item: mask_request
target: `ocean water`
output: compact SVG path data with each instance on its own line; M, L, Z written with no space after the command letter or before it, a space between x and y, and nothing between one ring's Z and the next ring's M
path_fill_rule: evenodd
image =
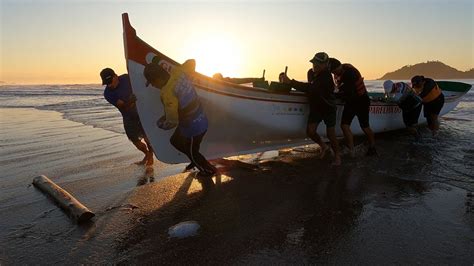
M8 85L0 87L0 108L33 108L43 110L57 111L66 119L119 133L124 133L121 116L114 106L111 106L103 97L103 88L99 85Z
M410 137L403 131L394 132L377 137L379 149L385 155L392 156L404 151L401 147L408 147L411 151L415 146L415 150L426 152L432 157L433 161L428 164L440 167L440 171L435 171L439 181L454 183L459 186L473 190L474 186L473 162L474 156L474 148L472 144L474 140L474 91L472 88L463 98L457 108L445 115L441 121L441 133L436 139L431 138L428 131L424 129L425 141L419 144L413 144ZM116 109L103 99L103 87L99 85L4 85L0 87L0 108L31 108L58 112L64 119L124 135L125 138L121 115ZM409 169L423 162L411 161L407 154L400 154L398 160ZM382 81L365 81L369 91L383 92ZM473 85L474 80L458 80ZM406 171L402 171L401 175L406 175ZM424 119L420 114L420 120ZM417 179L422 177L411 177Z
M142 157L126 138L120 113L103 98L103 87L99 85L2 85L0 89L0 223L0 262L14 262L22 264L84 262L100 262L114 250L102 251L110 247L120 226L108 219L110 210L119 209L122 200L135 187L151 181L144 173L143 169L130 163ZM367 168L382 180L393 179L423 181L454 186L466 191L474 191L474 90L470 90L456 108L441 119L441 130L439 135L433 139L427 129L423 129L424 139L422 143L414 143L412 137L403 130L375 135L379 155L378 159L357 158L352 160L343 157L344 168ZM78 227L40 193L30 185L33 177L40 174L46 174L75 195L83 204L96 211L97 219L92 227ZM165 170L171 166L156 163L155 178L166 176L177 170ZM369 91L382 91L382 81L366 81ZM391 200L385 209L404 207L402 203ZM474 85L474 80L461 81ZM374 205L381 204L377 198Z
M116 109L103 99L102 95L103 91L103 87L99 85L4 85L0 87L0 108L35 108L41 110L46 110L57 111L66 119L119 133L124 133L120 114ZM474 110L473 104L474 100L474 90L471 89L457 108L445 116L449 118L471 120ZM382 81L377 80L375 81L365 81L369 91L383 92ZM474 84L474 80L459 80L462 82ZM459 126L464 127L461 122Z

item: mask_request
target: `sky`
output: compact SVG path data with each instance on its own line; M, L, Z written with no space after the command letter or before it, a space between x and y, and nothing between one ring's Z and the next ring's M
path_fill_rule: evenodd
M139 37L164 54L179 62L192 58L197 59L197 71L207 75L219 72L229 77L260 77L265 68L267 80L277 80L278 74L288 66L288 77L303 80L312 64L308 61L318 52L323 51L343 62L351 63L358 68L367 80L375 79L404 66L429 61L438 60L463 72L474 67L474 0L366 0L258 1L194 1L177 0L173 1L49 0L0 0L0 82L21 84L96 84L100 82L99 71L106 67L112 67L118 74L126 72L123 44L121 14L126 12Z

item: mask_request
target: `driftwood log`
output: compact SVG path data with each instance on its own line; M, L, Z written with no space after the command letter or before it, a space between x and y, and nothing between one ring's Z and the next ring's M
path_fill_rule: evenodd
M82 204L69 193L57 185L47 177L43 175L33 178L33 185L39 189L53 198L60 206L62 208L71 214L72 218L74 218L79 223L84 222L89 220L96 215L89 210L89 209Z

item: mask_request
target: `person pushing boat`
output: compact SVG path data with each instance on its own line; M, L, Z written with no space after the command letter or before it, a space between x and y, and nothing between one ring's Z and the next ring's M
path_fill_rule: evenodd
M210 177L217 172L216 168L208 162L206 158L199 152L201 142L208 129L208 119L202 107L194 86L188 75L195 71L195 60L190 59L180 66L175 66L169 74L162 66L155 62L146 65L143 73L147 81L147 86L151 84L154 87L160 89L160 97L165 109L165 115L156 122L161 129L168 130L176 128L170 139L170 143L178 150L186 155L191 162L187 167L187 170L197 166L198 170L198 178Z
M421 135L417 127L418 123L419 116L421 112L422 106L422 100L416 93L407 83L401 82L394 82L390 80L386 80L383 84L384 89L387 96L390 101L396 102L402 111L403 122L410 133L414 135L416 141L421 139Z
M350 151L351 156L354 156L354 146L353 135L350 126L355 116L358 118L360 127L367 137L369 145L366 156L372 156L377 155L375 147L375 139L374 134L370 126L369 121L370 100L363 78L358 70L352 65L347 63L343 64L335 58L329 58L329 64L330 70L335 76L336 84L339 90L339 94L345 102L341 122L341 128L343 132L346 143Z
M142 127L136 107L136 99L132 92L129 75L125 74L119 76L110 68L104 68L100 73L102 81L102 85L106 85L103 95L106 100L120 111L122 115L125 132L128 138L135 146L139 150L145 154L145 158L141 161L136 164L144 164L148 166L153 165L153 149Z
M444 95L438 85L434 80L430 78L426 78L423 76L419 75L412 77L411 81L413 88L418 94L422 99L424 115L427 121L428 127L431 131L433 136L435 136L439 129L439 120L438 118L445 101Z
M317 132L318 124L324 121L326 128L327 137L328 137L335 156L332 164L336 166L341 165L341 158L335 131L337 105L336 105L334 92L335 86L331 73L328 68L328 55L323 52L318 52L310 61L313 65L313 75L308 83L300 82L293 79L291 81L284 72L281 76L282 81L297 90L305 92L307 94L310 106L310 113L308 118L306 131L308 136L315 142L321 146L321 156L323 157L329 149L329 148L322 140Z

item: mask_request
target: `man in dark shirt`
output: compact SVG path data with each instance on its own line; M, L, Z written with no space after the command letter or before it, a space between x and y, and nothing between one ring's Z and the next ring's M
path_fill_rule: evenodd
M422 76L417 75L417 76L412 77L411 81L413 88L422 99L424 114L426 118L429 129L432 131L432 135L435 136L439 129L439 115L445 101L444 96L441 90L437 84L433 79Z
M333 79L328 67L328 55L323 52L319 52L310 61L313 65L313 77L309 77L309 83L300 82L293 79L291 81L285 74L282 78L283 82L289 84L297 90L305 92L307 94L310 107L310 112L307 124L307 135L314 141L320 145L322 150L321 157L325 155L329 148L321 139L317 132L318 125L322 120L325 123L327 136L329 138L331 146L334 152L335 157L333 165L341 165L341 159L335 130L337 105L336 107L334 91L335 87Z
M339 93L345 102L341 122L341 126L347 145L350 150L351 156L354 156L354 146L353 135L350 126L354 117L357 116L361 128L367 137L368 138L369 146L367 153L368 156L373 156L377 154L375 147L375 139L373 131L370 127L369 120L370 100L362 77L360 73L355 67L350 64L341 64L340 61L334 58L329 58L329 66L330 70L335 76L336 83L339 89Z
M124 127L126 134L129 139L139 150L145 154L144 159L136 164L145 164L149 166L153 165L153 150L151 145L143 130L136 108L136 99L132 92L130 81L128 74L124 74L118 77L111 68L105 68L100 73L102 84L106 86L104 90L104 97L108 102L116 107L122 113ZM145 143L140 140L144 139Z

